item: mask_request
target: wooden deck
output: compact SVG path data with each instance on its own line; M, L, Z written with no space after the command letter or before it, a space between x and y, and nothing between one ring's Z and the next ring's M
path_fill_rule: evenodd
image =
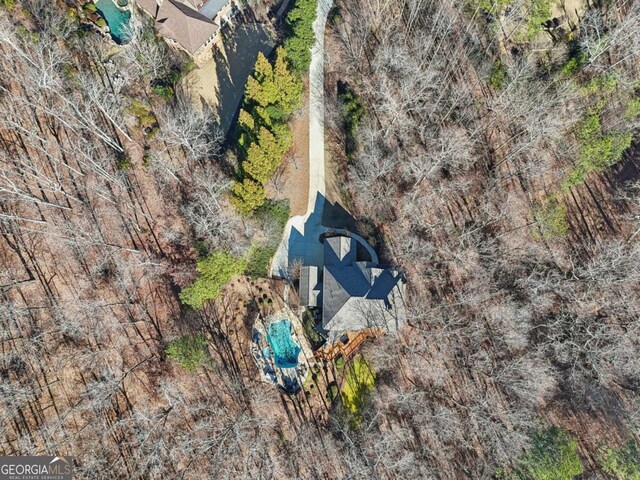
M339 340L330 346L316 350L314 354L317 358L328 361L334 360L338 355L342 355L345 361L355 353L365 340L372 338L376 338L384 332L379 328L372 328L354 332L347 332L346 334L350 340L345 344Z

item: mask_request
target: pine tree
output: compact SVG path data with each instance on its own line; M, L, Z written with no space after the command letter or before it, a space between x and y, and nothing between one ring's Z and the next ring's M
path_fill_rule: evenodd
M298 76L291 71L287 51L282 47L277 48L277 55L274 67L274 78L275 89L279 94L276 104L282 108L285 116L291 115L294 111L300 107L301 100L303 95L304 87Z
M304 72L308 69L311 59L311 49L315 41L315 34L313 30L313 25L316 15L317 4L316 0L296 0L294 6L291 10L286 19L287 31L287 39L285 43L285 47L289 54L292 67L297 72Z
M263 126L260 130L257 141L249 147L246 159L242 166L245 172L254 179L263 184L267 182L275 172L281 163L285 153L290 147L292 142L291 133L289 128L286 124L276 127L276 135Z
M250 110L252 105L266 109L269 114L267 118L283 121L298 108L299 108L304 88L299 78L291 70L288 63L287 53L284 48L279 47L276 52L275 66L273 68L263 55L259 55L254 74L248 79L245 93L247 106Z
M256 209L264 204L266 200L264 185L249 178L245 178L242 182L235 182L232 188L233 197L232 198L232 202L238 211L246 215L250 214Z
M252 116L245 110L241 108L239 115L238 121L241 126L250 132L254 130L255 126L255 122Z
M196 266L199 276L193 284L183 289L179 295L181 301L185 304L197 309L202 307L206 301L217 298L221 290L229 281L234 275L238 275L243 272L246 264L245 260L236 258L229 254L224 252L215 252L205 258L198 261Z

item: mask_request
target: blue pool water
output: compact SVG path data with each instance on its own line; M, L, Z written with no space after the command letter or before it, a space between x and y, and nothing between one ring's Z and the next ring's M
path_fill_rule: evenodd
M95 3L97 9L105 19L110 30L110 34L116 43L120 44L125 43L129 40L130 33L128 27L131 15L129 11L123 11L117 8L112 0L97 0Z
M292 368L298 366L298 356L301 349L294 341L291 334L292 327L290 320L283 320L270 323L267 330L267 337L273 351L275 363L279 368Z

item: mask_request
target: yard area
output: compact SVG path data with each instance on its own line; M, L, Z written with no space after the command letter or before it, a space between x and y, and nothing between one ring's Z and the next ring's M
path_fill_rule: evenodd
M341 399L343 404L354 417L354 422L358 421L358 415L365 402L367 394L372 390L375 384L375 373L362 355L358 355L352 362L348 364L347 371L344 382L342 386Z
M194 70L184 77L182 86L191 94L194 101L200 106L207 105L217 114L221 129L226 134L232 126L244 94L246 80L252 72L259 52L268 56L274 47L275 43L268 25L255 21L243 20L238 16L238 25L233 28L226 28L223 32L223 45L221 49L215 51L213 57L202 67Z

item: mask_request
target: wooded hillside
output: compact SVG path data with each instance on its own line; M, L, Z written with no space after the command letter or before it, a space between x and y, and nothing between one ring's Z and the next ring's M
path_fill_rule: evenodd
M333 120L335 152L363 230L385 247L388 260L405 266L410 280L412 318L402 342L386 339L384 348L370 349L385 380L372 407L370 428L358 441L367 458L383 458L371 471L394 477L483 478L498 475L507 478L571 478L580 471L603 472L607 454L638 434L639 326L638 164L632 139L638 125L637 95L640 7L637 3L615 2L592 6L573 23L548 30L531 19L536 2L460 3L409 1L398 4L363 1L340 2L333 17L332 81L339 81ZM579 460L572 473L551 462L549 477L531 467L531 454L551 427L562 427L578 442ZM638 474L637 456L626 465Z
M129 44L117 49L81 22L82 8L45 0L3 1L0 20L0 455L73 455L78 479L194 478L402 478L467 479L490 478L637 478L640 374L640 192L635 138L639 115L637 54L640 50L640 4L622 1L591 5L560 28L541 24L551 18L551 5L541 0L481 2L338 0L327 36L327 144L358 227L388 262L404 267L408 278L410 323L400 334L369 341L355 361L318 368L298 396L286 396L259 380L249 349L252 321L283 302L283 282L258 278L250 257L282 220L284 209L272 202L251 217L240 215L232 205L231 189L239 166L231 154L221 151L222 139L210 111L197 109L176 84L188 62L165 47L143 20ZM331 378L343 378L347 401L340 402Z

